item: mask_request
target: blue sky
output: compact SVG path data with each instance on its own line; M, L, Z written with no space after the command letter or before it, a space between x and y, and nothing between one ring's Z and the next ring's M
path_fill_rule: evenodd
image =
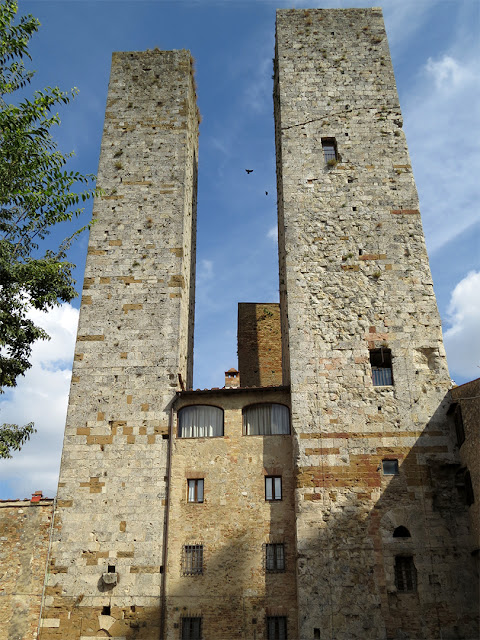
M112 51L189 48L195 58L199 108L201 112L199 167L196 327L195 342L195 388L223 387L224 371L236 365L236 322L238 301L278 301L278 264L276 238L276 191L272 89L272 60L274 53L275 9L285 7L356 7L382 4L415 178L438 303L442 318L451 375L458 384L480 376L480 220L478 215L480 162L478 146L480 77L479 34L480 21L478 0L395 0L383 2L330 1L303 3L261 0L240 1L20 0L20 13L32 13L43 23L30 48L33 60L29 68L38 69L31 89L59 85L63 90L76 86L81 91L73 103L61 111L62 124L55 134L63 151L77 153L70 169L96 174ZM34 419L39 432L12 461L0 461L0 498L28 496L37 489L55 495L79 305L79 298L39 319L53 336L52 341L35 346L32 369L0 402L1 420L23 423ZM77 264L76 277L81 289L87 244L86 233L73 248L70 259ZM248 177L244 168L255 169ZM85 222L92 211L85 210Z

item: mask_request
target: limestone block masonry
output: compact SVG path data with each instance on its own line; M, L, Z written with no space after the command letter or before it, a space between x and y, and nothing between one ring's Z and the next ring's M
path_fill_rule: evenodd
M300 639L353 640L407 638L477 638L475 585L477 580L468 542L468 512L455 490L454 473L459 463L446 397L450 382L414 184L381 9L278 10L274 89L279 211L280 293L285 384L291 383L292 424L297 481L296 500L297 576ZM393 384L373 385L371 359L377 349L380 358L392 356Z
M90 236L61 467L55 525L41 632L41 640L116 637L159 638L168 437L170 406L179 384L179 373L186 384L191 386L192 374L198 122L192 60L189 51L154 51L113 54L97 184L105 191L94 205L94 224Z

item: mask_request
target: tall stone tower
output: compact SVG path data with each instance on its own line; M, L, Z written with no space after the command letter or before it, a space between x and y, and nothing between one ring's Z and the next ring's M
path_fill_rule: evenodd
M180 379L190 386L192 374L198 120L191 55L185 50L168 52L114 53L97 182L105 194L94 203L95 224L91 230L62 461L48 582L40 638L135 637L159 639L165 520L167 458L171 404Z
M445 400L450 382L414 184L381 9L278 11L275 65L275 107L279 217L280 284L284 354L284 382L291 383L292 427L297 474L296 521L299 637L329 639L475 637L474 569L467 542L467 509L454 484L459 465Z

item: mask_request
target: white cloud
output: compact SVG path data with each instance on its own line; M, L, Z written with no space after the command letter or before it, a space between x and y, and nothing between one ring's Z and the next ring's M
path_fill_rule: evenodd
M440 60L436 61L431 58L429 58L425 66L425 71L432 77L437 89L445 91L449 91L452 89L457 89L474 78L468 69L462 66L454 59L448 55L444 55Z
M462 376L462 378L472 379L480 376L480 303L480 272L472 271L457 284L452 293L448 310L448 316L450 327L444 334L444 338L449 366L452 375Z
M33 310L28 314L33 321L44 328L51 337L50 341L39 341L33 346L31 360L32 366L23 377L19 377L17 386L5 394L0 402L0 418L2 422L23 424L34 420L37 431L26 445L9 460L3 460L0 466L0 481L8 486L2 492L4 498L27 498L34 490L42 490L44 494L52 498L56 491L71 374L71 369L79 312L67 302L46 313Z
M278 227L276 224L269 229L267 233L267 237L275 242L278 242Z

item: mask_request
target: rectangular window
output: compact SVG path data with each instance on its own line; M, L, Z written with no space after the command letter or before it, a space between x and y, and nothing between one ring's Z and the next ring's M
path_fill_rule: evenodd
M202 632L202 619L199 615L198 617L186 617L182 619L182 633L181 640L201 640Z
M383 347L379 349L371 349L369 353L370 355L370 361L372 373L372 381L374 386L392 386L393 382L392 363L391 350Z
M382 460L382 470L384 475L398 475L399 471L398 460L394 459L384 459L386 460Z
M287 618L284 616L268 616L267 619L267 636L268 640L287 640Z
M330 166L334 166L337 163L338 159L337 149L336 142L335 138L322 138L322 147L324 155L325 163Z
M194 503L203 503L204 495L204 479L187 479L187 501Z
M282 500L282 480L281 476L267 476L265 479L265 500L269 501Z
M183 547L182 570L184 576L199 575L203 573L203 545L186 545Z
M414 592L417 588L417 577L416 570L412 556L395 556L395 584L398 591L405 592Z
M267 572L281 572L285 571L285 564L284 543L276 543L272 544L265 544L265 566Z

